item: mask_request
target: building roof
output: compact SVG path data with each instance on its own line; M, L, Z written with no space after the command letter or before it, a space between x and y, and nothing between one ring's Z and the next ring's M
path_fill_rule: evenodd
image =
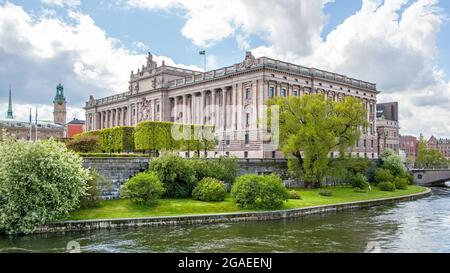
M85 123L85 121L84 120L80 120L76 118L75 118L70 122L67 124L78 125L84 125Z
M24 128L28 128L30 127L30 122L28 121L21 120L15 119L0 119L0 127L9 127ZM64 129L64 126L48 121L43 121L38 120L37 125L38 123L38 128L59 129ZM32 121L31 123L34 127L35 121Z

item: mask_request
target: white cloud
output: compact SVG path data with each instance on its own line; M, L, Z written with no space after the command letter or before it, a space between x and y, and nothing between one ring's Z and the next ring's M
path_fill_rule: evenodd
M16 111L20 115L20 110L28 104L34 104L51 105L55 92L55 87L59 81L64 84L69 106L77 108L79 113L83 113L82 106L91 94L97 97L107 96L116 93L127 91L129 77L131 69L136 69L145 63L145 54L134 54L124 47L119 40L110 37L88 16L79 12L69 11L69 15L73 22L67 23L50 14L30 15L21 7L7 2L0 5L0 64L0 82L3 86L0 90L5 90L0 93L0 101L7 102L7 92L8 84L12 84ZM199 69L194 66L178 65L172 59L162 56L154 56L160 64L164 58L166 64L194 69ZM46 119L53 119L50 114ZM49 111L43 111L47 116Z
M81 4L81 0L41 0L43 4L50 6L54 6L65 7L63 6L71 7L75 7L80 5Z
M428 134L450 135L449 121L450 117L450 82L445 80L445 74L436 64L438 49L436 44L441 25L446 19L439 7L437 0L363 0L361 9L348 18L322 39L321 34L328 17L324 12L324 6L333 1L297 0L266 1L248 0L231 0L223 1L173 0L169 1L155 0L126 0L130 6L152 9L184 11L186 22L181 32L197 46L210 46L228 37L235 36L239 48L245 50L252 48L248 38L255 35L266 41L267 45L260 46L252 50L256 56L268 56L309 66L325 69L368 81L375 82L382 93L379 97L379 101L396 100L400 101L402 133L418 134L422 131Z
M294 48L298 51L309 54L317 44L321 41L320 34L323 26L326 21L326 17L322 12L323 5L331 0L267 0L263 1L257 0L220 0L214 1L202 0L126 0L127 4L132 7L162 10L181 10L185 11L186 22L182 30L182 34L198 46L205 47L211 46L235 34L239 46L243 48L249 48L248 38L250 34L258 35L281 51L290 51Z

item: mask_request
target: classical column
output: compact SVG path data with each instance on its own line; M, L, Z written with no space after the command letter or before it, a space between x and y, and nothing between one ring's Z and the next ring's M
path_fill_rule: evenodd
M226 131L226 119L227 115L226 110L226 87L224 88L222 88L222 122L221 126L224 131Z

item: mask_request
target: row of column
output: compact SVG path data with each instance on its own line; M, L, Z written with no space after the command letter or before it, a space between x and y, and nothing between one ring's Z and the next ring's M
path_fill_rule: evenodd
M94 130L98 130L118 126L126 126L130 124L128 107L122 107L114 109L99 112L95 113L95 117L93 118L94 122L93 126L90 127L96 129Z
M172 121L180 123L189 124L215 125L218 128L224 130L231 125L234 121L230 115L231 110L229 106L235 105L232 103L233 97L233 87L226 87L212 90L207 90L170 98L173 106L171 114L172 118Z

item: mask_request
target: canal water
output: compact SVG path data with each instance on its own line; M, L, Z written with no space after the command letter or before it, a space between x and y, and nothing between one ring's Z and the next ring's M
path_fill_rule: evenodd
M0 252L65 252L68 243L73 241L79 244L82 252L277 252L366 252L368 248L371 252L450 252L450 188L435 188L431 197L399 204L330 214L283 221L218 224L195 226L155 227L132 229L121 231L106 231L60 234L36 235L17 238L0 237Z

